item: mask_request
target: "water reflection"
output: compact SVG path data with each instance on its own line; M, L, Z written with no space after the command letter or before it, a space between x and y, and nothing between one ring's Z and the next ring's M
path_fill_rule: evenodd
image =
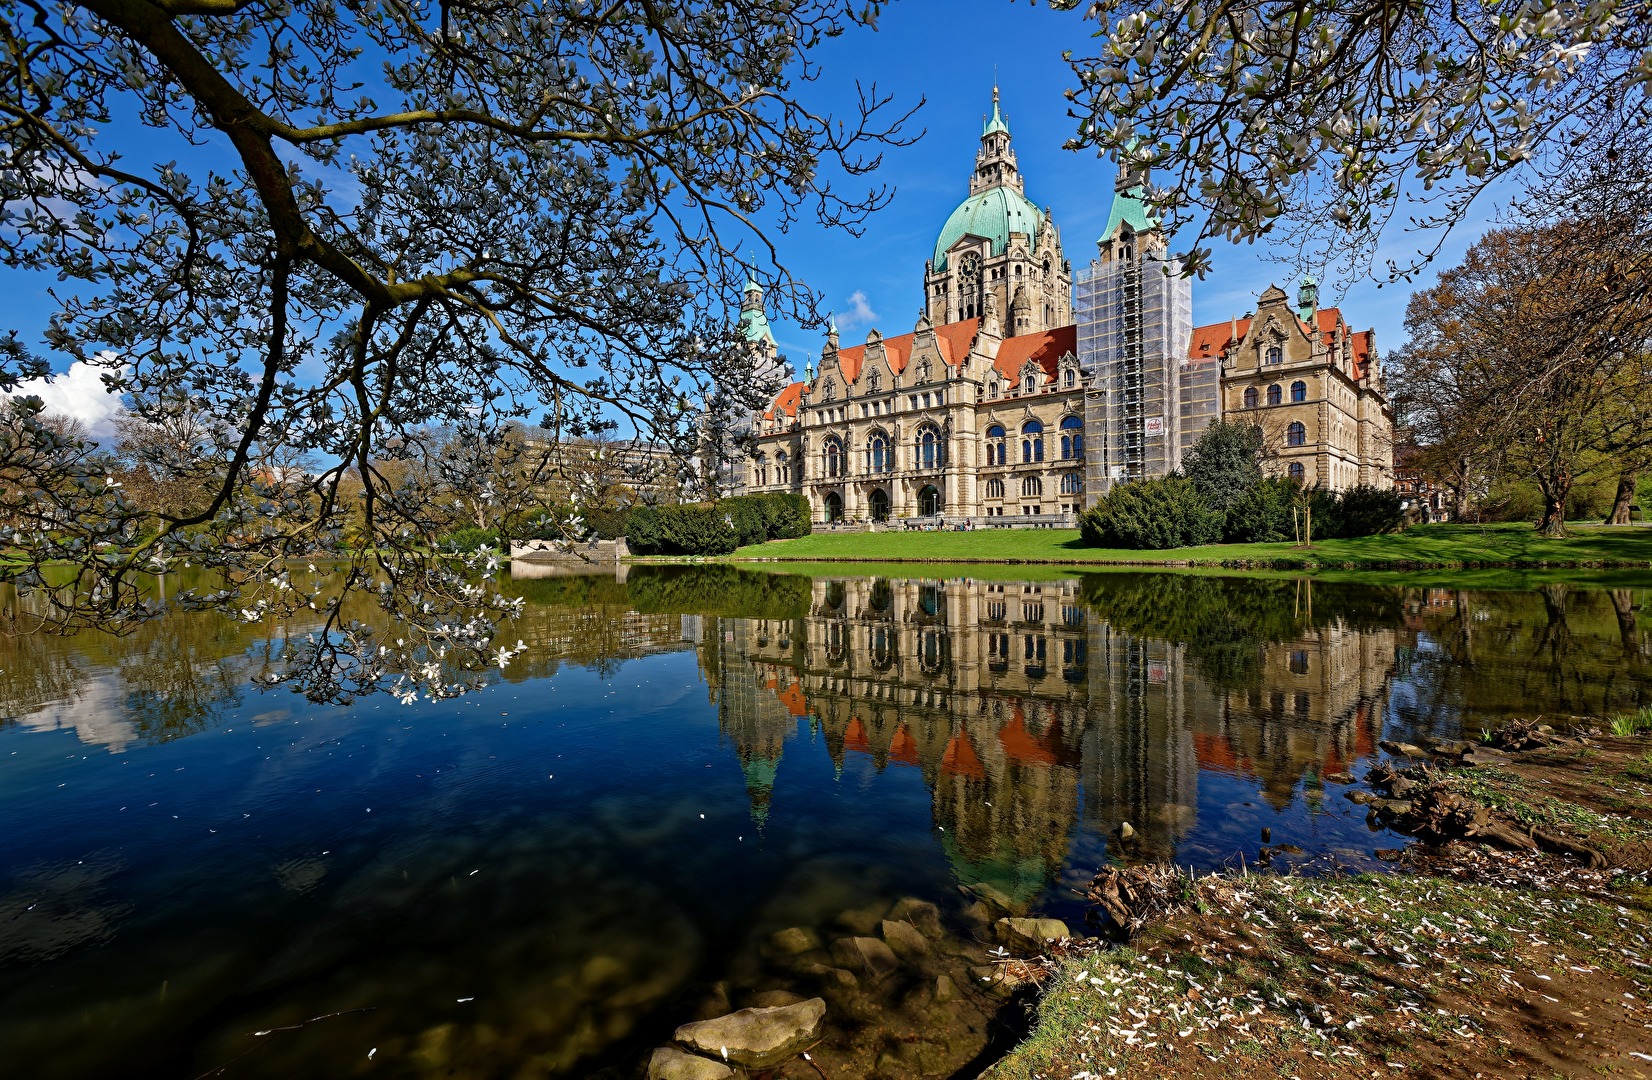
M641 566L620 575L524 578L501 584L529 602L513 632L530 646L484 694L408 709L369 699L339 710L248 685L282 637L306 626L250 626L182 612L121 638L0 637L0 825L0 1037L27 1075L195 1075L236 1060L227 1075L334 1075L355 1070L369 1046L401 1073L581 1075L626 1066L691 1012L770 988L808 989L764 951L767 934L800 925L829 937L903 894L963 907L954 885L984 885L1028 908L1073 915L1072 887L1104 859L1171 859L1206 867L1255 851L1263 825L1279 840L1359 865L1385 839L1324 780L1372 754L1380 738L1448 737L1510 714L1609 714L1652 701L1648 589L1438 590L1233 578L1108 573L1051 581L795 575ZM368 1004L374 1009L289 1035L243 1059L249 1033Z

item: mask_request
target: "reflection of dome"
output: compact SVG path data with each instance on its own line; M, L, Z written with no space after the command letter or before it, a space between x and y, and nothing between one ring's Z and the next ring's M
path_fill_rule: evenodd
M753 757L741 765L751 809L751 816L759 829L766 825L774 788L779 760L778 756L774 758Z
M1043 219L1042 211L1026 197L1009 186L995 186L965 199L949 216L937 240L934 255L934 268L939 271L947 267L946 252L966 234L987 238L992 242L991 255L1002 255L1006 250L1010 233L1017 232L1035 237Z

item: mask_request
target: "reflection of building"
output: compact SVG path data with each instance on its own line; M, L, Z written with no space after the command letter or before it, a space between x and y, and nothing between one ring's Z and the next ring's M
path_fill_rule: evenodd
M1189 658L1186 646L1118 629L1079 597L1080 583L859 578L814 581L809 616L799 620L717 620L717 641L703 644L702 657L716 656L721 723L746 769L756 814L767 804L769 788L753 782L754 766L769 785L784 741L805 717L818 727L835 761L860 754L877 768L916 768L932 792L935 821L961 880L989 882L1007 894L1030 900L1062 866L1077 827L1101 834L1128 820L1137 834L1134 856L1171 859L1196 818L1198 771L1218 769L1258 780L1270 798L1372 749L1379 732L1382 695L1398 634L1304 625L1297 637L1260 647L1260 691L1221 685Z
M874 328L862 343L840 348L835 325L828 330L819 369L784 387L754 422L747 478L750 490L803 492L820 522L914 516L974 517L1042 525L1094 502L1115 483L1162 476L1180 466L1182 454L1216 418L1226 417L1261 426L1274 450L1268 468L1331 489L1390 484L1392 419L1371 331L1354 332L1337 308L1320 309L1316 282L1306 278L1294 307L1276 286L1263 291L1255 313L1194 328L1190 280L1182 276L1158 222L1147 215L1138 178L1122 178L1094 260L1074 273L1050 211L1029 200L995 90L991 117L985 121L967 195L943 225L923 274L924 305L911 332L886 337ZM762 294L747 289L740 318L749 335L762 317Z
M1395 630L1360 631L1335 625L1306 629L1302 637L1263 647L1260 686L1223 694L1221 708L1196 724L1194 738L1201 766L1249 776L1262 782L1264 798L1277 807L1289 805L1302 778L1344 771L1360 757L1374 752L1381 733L1381 713L1401 634Z

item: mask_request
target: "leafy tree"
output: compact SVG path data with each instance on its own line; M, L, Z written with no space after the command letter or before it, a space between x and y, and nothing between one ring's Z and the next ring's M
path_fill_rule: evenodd
M1442 273L1438 285L1414 295L1407 311L1408 342L1401 368L1420 375L1425 387L1442 388L1438 401L1416 416L1419 439L1448 457L1474 447L1488 459L1486 467L1532 478L1544 502L1537 526L1545 535L1564 535L1565 512L1573 486L1607 468L1616 476L1622 462L1652 448L1652 426L1644 422L1652 406L1652 382L1646 379L1652 311L1646 292L1626 296L1615 279L1627 262L1614 259L1624 233L1613 220L1594 217L1491 231L1470 249L1463 264Z
M1261 461L1264 437L1260 427L1245 422L1220 420L1210 425L1185 456L1182 471L1209 506L1226 514L1262 481Z
M1310 256L1370 258L1390 221L1405 227L1449 225L1463 219L1478 196L1505 175L1545 180L1561 168L1573 141L1597 143L1645 124L1649 14L1647 1L1462 5L1442 0L1397 4L1381 0L1059 0L1097 22L1097 46L1069 58L1079 85L1068 94L1079 129L1068 145L1110 154L1140 177L1150 169L1161 184L1148 192L1148 207L1174 227L1198 220L1200 239L1254 240L1288 221ZM1200 272L1209 266L1209 249L1196 244L1189 265ZM1390 269L1405 274L1421 264L1410 260Z
M327 615L321 632L288 653L299 686L317 698L340 698L399 674L399 693L452 694L511 653L494 647L495 620L475 618L475 588L458 569L422 554L447 524L424 471L402 484L375 466L388 444L418 427L496 429L536 412L556 435L580 438L614 415L671 446L687 441L687 401L714 383L757 398L751 351L729 325L726 308L744 274L733 253L746 242L775 257L768 233L808 215L851 230L887 200L886 190L840 195L836 185L870 172L905 120L871 87L846 123L815 110L801 95L820 73L810 54L822 41L873 19L878 7L844 0L707 0L631 5L555 0L529 5L453 0L434 6L89 0L51 5L22 0L4 18L7 163L0 180L8 227L0 249L6 267L55 275L62 283L47 342L62 354L104 367L116 390L145 402L185 394L216 434L210 479L186 509L144 506L73 460L35 471L34 486L63 492L58 529L10 529L0 539L14 556L0 575L34 588L46 563L67 559L83 571L52 594L58 621L121 625L147 615L139 571L181 556L221 569L226 587L212 599L252 619L314 602ZM342 539L349 485L357 486L359 535L348 586L372 589L404 624L389 640L346 624L340 597L288 578L284 559ZM289 450L335 462L301 483L259 472L255 460ZM46 367L10 339L0 349L0 393ZM776 267L765 284L799 319L815 318L814 297ZM146 135L116 151L112 134L141 125ZM0 468L29 470L38 459L23 451Z

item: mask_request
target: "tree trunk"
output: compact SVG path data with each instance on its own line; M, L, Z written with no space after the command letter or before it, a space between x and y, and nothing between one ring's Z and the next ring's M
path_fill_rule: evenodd
M1567 535L1565 531L1565 512L1571 481L1569 471L1549 475L1539 474L1537 478L1544 500L1543 515L1537 525L1537 531L1543 536L1553 538L1563 538Z
M1631 525L1631 510L1639 477L1639 470L1626 469L1619 475L1613 507L1603 524L1610 525Z

